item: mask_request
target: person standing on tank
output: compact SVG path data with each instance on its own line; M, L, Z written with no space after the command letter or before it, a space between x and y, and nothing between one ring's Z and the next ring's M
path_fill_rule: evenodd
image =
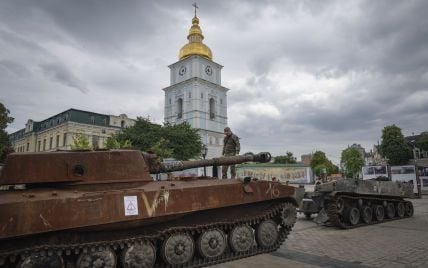
M225 127L224 129L224 133L223 150L222 155L225 156L231 156L238 155L240 151L240 146L239 137L234 134L229 127ZM227 165L222 167L222 178L225 179L227 178L227 174L229 166L229 165ZM236 169L235 165L230 165L231 176L231 178L235 178L236 176Z

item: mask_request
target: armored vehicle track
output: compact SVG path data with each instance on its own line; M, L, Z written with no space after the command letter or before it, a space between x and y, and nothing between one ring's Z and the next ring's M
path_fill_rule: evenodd
M413 206L411 202L397 197L384 197L364 195L353 195L339 194L325 201L325 210L328 217L328 224L344 229L348 229L400 219L413 216Z
M87 233L58 233L33 237L30 241L26 239L15 240L13 245L2 244L1 249L1 255L3 267L75 267L79 268L100 267L168 267L172 266L189 267L202 267L221 263L263 253L274 251L285 241L296 220L296 205L289 202L263 202L249 207L234 207L221 210L222 217L218 211L209 211L203 214L185 216L173 226L163 223L155 227L143 228L149 232L140 230L126 231L127 235L123 236L124 231ZM217 222L209 222L215 218ZM192 224L195 220L199 224ZM64 239L57 239L60 235Z

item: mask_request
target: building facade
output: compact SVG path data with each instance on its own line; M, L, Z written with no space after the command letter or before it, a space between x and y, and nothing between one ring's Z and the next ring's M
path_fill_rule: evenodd
M164 117L165 121L173 124L187 122L194 128L198 129L203 144L207 146L208 150L206 158L209 158L221 156L223 143L223 131L227 124L227 91L229 90L221 85L221 71L223 66L213 61L212 53L209 47L201 42L204 38L199 24L199 20L195 14L187 38L189 42L180 49L179 56L179 61L170 65L170 86L163 89L165 94Z
M30 118L26 123L25 128L8 135L15 152L39 152L61 150L70 150L71 146L74 142L73 138L78 134L85 135L88 137L91 146L95 149L104 147L108 137L126 127L134 126L136 120L128 118L124 113L118 116L102 114L74 109L70 109L41 121L34 121Z

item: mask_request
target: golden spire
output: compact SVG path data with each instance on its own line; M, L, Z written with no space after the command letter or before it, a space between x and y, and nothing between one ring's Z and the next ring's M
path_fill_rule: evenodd
M198 55L206 58L212 60L212 53L209 47L202 43L202 41L204 38L201 29L199 25L199 20L196 14L196 10L198 7L196 3L192 4L195 8L195 15L192 20L192 25L189 31L187 38L189 41L189 43L185 45L180 49L179 56L180 60L184 59L193 55Z

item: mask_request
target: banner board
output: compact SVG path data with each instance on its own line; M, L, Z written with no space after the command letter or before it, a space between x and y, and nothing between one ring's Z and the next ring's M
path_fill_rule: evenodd
M237 166L237 177L248 177L257 178L263 180L270 180L274 177L278 180L284 183L297 184L313 184L314 181L311 168L306 166L291 166L271 164L263 164L259 165L241 165Z
M391 180L393 181L397 181L408 182L413 183L414 190L412 191L416 194L419 194L418 185L417 180L416 169L414 165L405 165L403 166L391 166Z
M374 179L380 177L385 177L389 178L388 174L387 167L386 165L379 165L375 166L365 166L361 169L363 169L363 180Z

